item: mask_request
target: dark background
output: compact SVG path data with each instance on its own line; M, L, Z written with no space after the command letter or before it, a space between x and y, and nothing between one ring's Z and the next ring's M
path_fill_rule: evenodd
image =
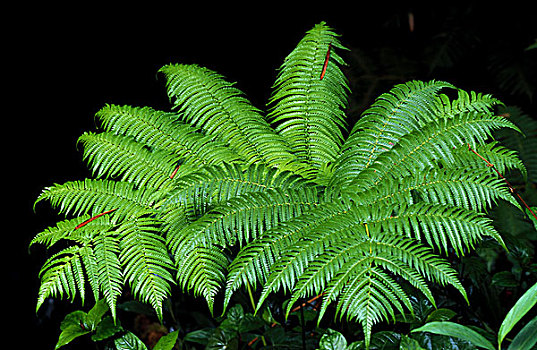
M479 8L476 4L468 3L464 6L473 9L468 15L462 7L425 7L395 6L385 3L365 6L358 2L339 4L335 2L313 3L250 3L246 7L237 5L189 4L177 1L174 6L163 3L118 6L89 4L44 5L21 5L4 13L5 20L13 20L4 31L4 76L8 76L3 112L4 133L3 187L7 189L3 213L3 266L8 278L3 280L3 290L7 293L2 302L9 307L4 316L9 326L3 341L14 341L18 348L52 349L59 334L59 323L67 311L80 306L77 299L72 307L68 301L54 302L54 307L43 306L37 315L34 310L39 282L37 275L47 255L39 246L28 253L28 244L34 235L60 219L43 203L33 211L33 202L45 186L88 177L75 143L81 133L95 128L93 116L105 103L124 104L169 109L163 77L156 74L158 69L167 63L196 63L215 70L237 84L257 107L263 108L278 67L308 29L323 20L342 35L341 41L350 48L374 49L385 46L398 47L410 51L426 44L430 34L448 17L458 25L479 28L488 41L497 44L499 48L516 41L530 43L536 36L534 11L525 6ZM478 58L467 57L457 73L439 71L433 78L447 80L463 88L489 93L497 92L489 77L483 73L483 62ZM531 100L499 95L500 99L520 104L529 112L535 112L535 105ZM415 30L411 33L408 26L408 11L415 15ZM415 78L430 78L418 74Z

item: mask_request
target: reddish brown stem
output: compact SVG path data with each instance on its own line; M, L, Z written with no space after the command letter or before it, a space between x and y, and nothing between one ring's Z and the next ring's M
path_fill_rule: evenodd
M170 176L170 180L171 178L172 180L178 171L181 165L178 165Z
M325 294L323 293L320 294L312 298L300 305L292 309L291 312L295 312L308 305L309 304L310 304Z
M75 227L75 231L76 230L86 225L92 221L102 216L113 212L118 209L111 209L113 210L106 211L95 216L79 224Z
M528 205L520 195L504 176L497 170L495 166L473 149L471 147L469 143L468 145L468 149L475 154L485 162L487 166L492 168L503 181L505 182L512 194L514 194L524 206L532 215L535 219L537 219L537 215L535 213Z
M330 56L331 47L331 43L329 43L325 59L322 70L320 77L320 81L321 80L323 79L326 72Z

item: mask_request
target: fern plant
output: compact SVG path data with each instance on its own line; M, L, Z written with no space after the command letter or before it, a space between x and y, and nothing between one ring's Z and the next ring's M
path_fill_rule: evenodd
M96 300L104 296L115 319L116 302L127 287L138 300L149 303L162 318L162 305L176 283L183 291L204 297L212 312L216 296L221 295L227 308L235 291L246 288L258 290L257 310L273 292L290 292L287 313L299 298L322 294L321 318L330 307L341 318L357 320L363 327L367 344L374 323L393 320L397 313L412 312L407 284L435 303L428 283L436 283L457 290L466 298L465 290L447 259L447 254L464 255L484 239L503 241L485 214L488 208L501 199L518 206L504 182L477 155L490 160L500 172L510 169L526 170L516 154L490 138L493 131L502 128L518 129L510 121L492 111L501 102L488 95L463 91L444 81L413 81L398 85L378 98L351 129L347 124L346 107L349 92L340 51L345 49L336 33L323 22L310 29L281 65L266 111L255 108L236 86L214 71L197 65L169 64L160 70L166 79L172 111L161 111L148 107L106 105L97 113L98 131L84 133L79 141L93 178L46 187L36 202L46 201L67 218L37 234L30 244L62 247L43 264L36 308L49 297L82 298L91 292Z

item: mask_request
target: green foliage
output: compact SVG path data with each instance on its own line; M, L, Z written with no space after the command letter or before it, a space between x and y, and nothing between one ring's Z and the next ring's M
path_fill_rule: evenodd
M466 326L451 322L430 322L419 328L412 330L412 332L431 332L431 333L451 336L467 340L479 348L483 348L491 350L495 349L493 344L475 330ZM525 315L534 307L537 302L537 283L525 292L523 296L518 300L505 317L499 330L497 336L498 349L502 348L501 346L506 336ZM532 349L537 342L536 333L537 335L537 317L529 321L512 340L507 350L524 349Z
M37 234L32 241L50 248L60 242L68 244L43 264L37 308L49 297L85 298L87 284L96 301L103 297L116 321L116 306L127 285L135 298L151 305L162 320L164 303L176 283L182 291L203 297L212 313L218 296L224 295L223 309L227 308L239 289L253 287L258 293L257 312L274 293L291 293L285 311L286 318L300 299L323 294L318 323L329 310L339 318L357 322L363 327L364 347L369 347L374 324L395 321L399 314L414 314L412 295L417 293L436 306L431 284L453 289L467 300L467 293L447 255L465 256L484 239L492 239L507 247L486 213L496 203L504 201L520 209L504 182L478 156L491 160L498 171L518 171L525 176L527 171L515 152L493 141L493 133L506 128L519 133L519 128L506 117L493 113L500 102L491 96L463 91L444 81L413 81L397 85L379 97L350 130L346 130L348 86L340 67L345 64L337 51L344 49L333 30L323 22L311 29L282 63L265 113L252 105L238 88L215 72L197 65L171 64L162 68L174 112L164 112L145 107L107 105L96 114L101 130L82 134L78 142L84 147L83 156L95 178L54 185L45 189L36 202L46 201L68 218ZM115 342L117 348L141 348L128 334Z
M61 325L61 333L55 349L60 348L70 343L76 339L87 334L91 334L91 340L96 343L113 343L117 350L147 350L146 345L132 333L126 330L119 324L114 321L111 316L107 315L109 308L107 303L104 299L97 302L89 312L78 310L66 315ZM172 350L177 342L178 332L174 331L160 338L153 348L155 350Z

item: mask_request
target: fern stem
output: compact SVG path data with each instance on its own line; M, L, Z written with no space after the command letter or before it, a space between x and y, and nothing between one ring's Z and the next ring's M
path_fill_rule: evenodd
M326 72L329 61L330 56L331 44L332 43L329 43L325 59L322 70L320 77L320 81L321 80L323 79Z
M92 221L104 215L114 212L117 208L115 209L111 209L113 210L106 211L95 216L77 225L74 230L76 230L86 225Z
M247 284L247 288L250 300L253 310L257 309L256 308L255 302L253 296L253 295L249 281ZM260 338L258 337L253 338L248 344L249 347L257 340ZM261 341L262 339L263 346L267 346L266 340L265 339L263 335L261 335Z
M178 171L181 165L180 163L174 170L170 176L170 177L168 178L173 179L176 174Z
M502 174L497 170L495 166L473 149L471 147L469 143L468 145L468 149L475 154L485 162L487 166L492 168L503 181L505 182L509 189L512 194L516 195L516 196L524 206L532 215L537 221L537 216L535 213L528 205L521 196L516 190Z
M257 309L256 308L256 307L252 292L251 287L248 281L247 285L247 289L250 300L253 310Z
M309 304L313 303L316 300L324 295L324 293L322 293L308 300L300 305L299 305L291 310L291 313L295 312L301 309Z

